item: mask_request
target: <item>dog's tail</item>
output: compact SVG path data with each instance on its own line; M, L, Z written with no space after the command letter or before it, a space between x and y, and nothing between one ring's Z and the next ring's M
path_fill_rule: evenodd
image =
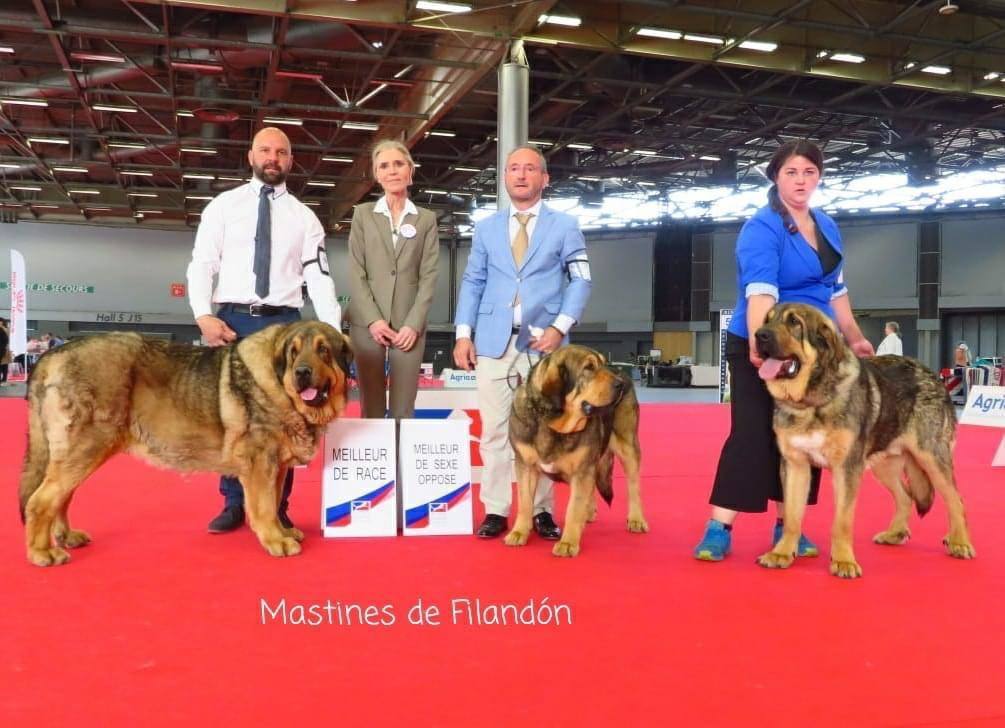
M596 484L597 490L606 503L610 506L613 499L613 457L612 453L608 451L601 459L597 467L597 475Z
M907 475L906 490L914 502L919 516L924 516L931 509L934 499L934 489L930 479L912 456L906 457L905 470Z
M19 490L19 506L22 523L25 523L25 511L28 500L40 486L44 478L49 462L49 446L41 420L32 397L29 395L29 415L28 440L24 458Z

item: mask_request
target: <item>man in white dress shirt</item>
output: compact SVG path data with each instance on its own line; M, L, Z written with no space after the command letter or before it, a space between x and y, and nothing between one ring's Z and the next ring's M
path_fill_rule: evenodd
M885 328L885 337L876 350L876 356L889 355L894 355L903 356L903 351L902 341L899 335L899 324L895 322L891 321L886 323Z
M341 313L326 259L324 229L313 211L294 197L284 184L292 164L291 144L286 134L278 128L268 127L257 132L247 156L254 175L251 182L221 193L204 208L195 241L192 260L187 271L190 304L206 344L214 347L229 344L273 324L299 321L304 281L319 318L340 330ZM210 533L224 533L240 527L245 520L243 490L237 478L222 477L219 490L224 497L224 510L209 523ZM288 500L292 487L293 469L289 470L277 516L284 527L293 527L288 515Z

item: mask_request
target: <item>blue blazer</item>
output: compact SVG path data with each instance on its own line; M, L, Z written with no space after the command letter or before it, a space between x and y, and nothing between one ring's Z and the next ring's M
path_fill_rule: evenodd
M591 285L584 238L575 217L542 205L523 263L518 270L513 259L509 230L510 208L505 208L476 224L471 250L463 277L454 323L473 327L475 348L479 355L498 358L505 352L513 328L513 305L518 293L521 306L521 325L516 347L522 352L528 348L529 326L545 328L553 323L560 313L580 321L588 299Z
M744 224L737 239L736 251L738 299L728 331L738 336L748 338L747 313L747 300L750 295L765 294L773 295L777 303L798 302L814 306L833 319L835 315L831 303L833 298L847 293L843 275L844 255L840 232L835 221L820 210L812 210L818 231L831 244L841 260L831 272L824 274L818 255L799 232L790 233L785 228L780 214L765 205Z

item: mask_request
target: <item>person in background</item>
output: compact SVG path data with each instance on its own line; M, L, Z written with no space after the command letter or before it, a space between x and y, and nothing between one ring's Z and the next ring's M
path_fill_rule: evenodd
M11 352L9 347L10 339L10 328L8 320L4 318L0 318L0 386L6 386L8 378L8 371L11 360Z
M298 321L304 301L302 290L304 282L319 318L339 330L341 326L341 311L328 269L324 229L314 212L291 194L285 184L293 162L289 137L279 128L265 127L255 135L247 159L254 175L250 182L225 191L208 203L202 214L187 275L190 305L203 338L210 347L232 343L271 325ZM245 521L243 488L237 478L223 476L219 484L225 507L208 525L209 533L224 533L239 528ZM294 471L289 469L278 508L278 519L284 528L294 527L287 513Z
M738 512L765 512L769 500L776 501L778 516L773 534L773 543L780 539L782 528L781 458L773 429L774 402L761 378L771 378L771 363L763 361L757 353L754 335L775 303L799 302L817 307L833 319L850 347L859 356L871 356L875 352L855 321L843 273L844 256L840 232L835 222L823 212L809 206L823 171L823 156L817 145L802 139L782 144L769 162L765 175L773 182L768 194L769 204L756 212L741 229L736 246L738 300L726 336L725 353L731 377L731 429L721 453L710 501L713 508L702 538L692 553L697 560L720 561L730 553L732 527ZM802 534L798 546L798 556L817 556L818 548ZM816 503L821 471L814 468L808 503Z
M964 342L961 341L957 346L954 352L954 367L959 368L963 368L970 367L972 363L972 359L968 345Z
M897 322L891 321L886 323L884 331L886 335L876 351L876 356L889 355L894 355L903 356L903 351L902 341L900 337L900 328Z
M415 165L407 147L396 140L383 140L376 145L371 153L373 175L385 193L378 201L359 204L355 208L349 235L349 257L351 288L350 309L350 335L354 348L362 414L365 418L384 418L387 401L385 362L390 361L390 415L395 418L410 418L414 416L419 371L425 347L427 317L433 299L438 273L439 247L437 218L432 211L414 206L408 195Z

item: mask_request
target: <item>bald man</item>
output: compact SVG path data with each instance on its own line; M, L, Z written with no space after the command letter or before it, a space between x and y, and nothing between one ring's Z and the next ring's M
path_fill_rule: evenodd
M192 260L187 271L190 306L207 345L221 346L238 340L271 325L299 320L303 302L302 287L305 282L319 319L341 329L341 312L327 264L324 229L313 211L295 198L286 188L286 179L292 165L291 141L282 130L269 126L256 133L247 157L254 176L250 182L219 194L204 209L196 235ZM209 523L209 533L225 533L239 528L245 521L243 490L237 478L222 477L219 489L224 498L224 509ZM288 514L288 500L292 488L293 470L288 471L277 516L284 527L294 528Z

